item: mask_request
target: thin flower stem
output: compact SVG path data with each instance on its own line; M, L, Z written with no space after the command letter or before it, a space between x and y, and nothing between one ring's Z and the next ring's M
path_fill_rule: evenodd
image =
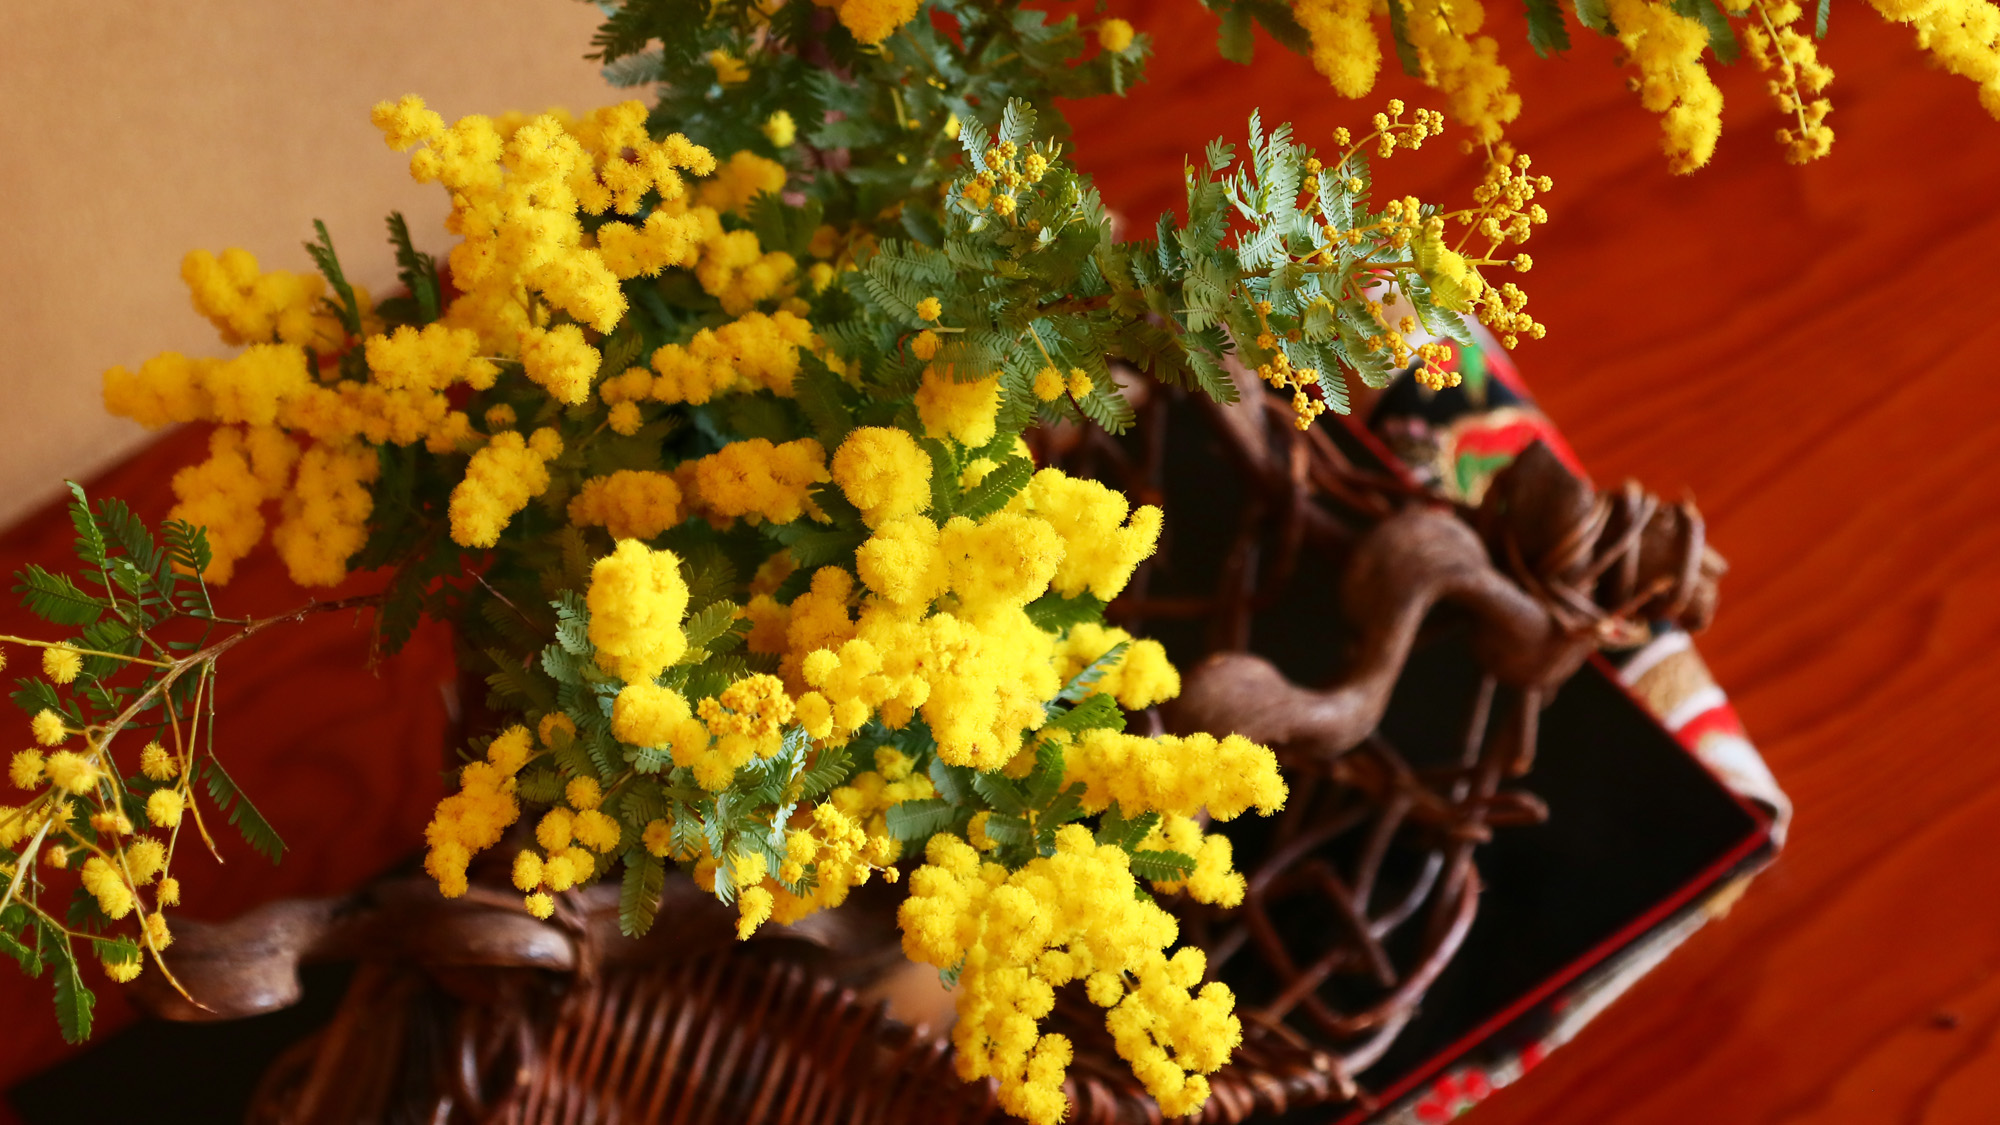
M132 655L80 648L65 642L42 640L11 635L0 635L0 643L10 643L46 649L61 647L70 649L80 655L99 656L122 661L162 668L170 668L174 666L171 662L158 661Z

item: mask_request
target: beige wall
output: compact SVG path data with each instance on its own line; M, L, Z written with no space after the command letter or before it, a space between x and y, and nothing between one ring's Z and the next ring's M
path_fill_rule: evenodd
M599 15L593 6L573 0L353 0L311 4L288 0L104 0L86 5L0 0L0 309L0 385L9 424L0 443L0 524L59 490L61 482L114 460L146 437L136 425L103 415L98 390L102 370L165 350L218 355L214 331L190 308L177 268L186 249L243 246L267 268L311 269L300 247L315 217L326 220L351 276L377 293L394 280L382 222L392 208L407 214L421 249L444 249L442 192L409 180L404 158L388 149L366 119L372 103L416 91L448 118L475 112L602 104L615 96L583 57Z

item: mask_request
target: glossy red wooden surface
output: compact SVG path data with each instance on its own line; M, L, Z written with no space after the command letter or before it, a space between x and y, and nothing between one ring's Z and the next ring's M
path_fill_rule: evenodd
M1770 135L1782 123L1747 66L1716 70L1729 107L1717 160L1693 177L1669 176L1657 148L1657 124L1626 90L1610 49L1592 36L1563 60L1537 61L1522 41L1519 7L1486 5L1526 105L1513 136L1555 182L1549 224L1528 246L1538 265L1522 282L1551 335L1515 353L1529 384L1600 481L1635 476L1666 495L1692 489L1732 570L1703 651L1799 810L1790 848L1728 918L1710 926L1566 1048L1473 1116L1488 1125L1989 1122L2000 1120L2000 678L2000 395L2000 292L1991 270L2000 234L2000 125L1979 108L1972 84L1929 68L1907 34L1857 5L1837 6L1822 56L1835 70L1832 156L1805 169L1785 165ZM1143 226L1182 197L1174 169L1215 135L1240 143L1252 107L1324 146L1334 125L1359 124L1391 95L1432 107L1438 98L1397 73L1362 103L1333 98L1306 63L1264 40L1250 69L1212 58L1213 18L1181 0L1112 5L1157 39L1152 81L1128 103L1073 106L1079 160L1097 175L1108 203ZM1456 206L1477 168L1450 145L1376 166L1380 188Z
M1666 174L1653 118L1638 107L1605 44L1585 41L1566 60L1537 62L1520 41L1520 15L1495 4L1490 20L1527 103L1513 136L1557 182L1526 287L1551 336L1516 353L1539 398L1601 480L1635 476L1665 494L1691 488L1732 566L1720 619L1702 647L1799 809L1791 847L1730 917L1709 927L1571 1044L1477 1113L1481 1123L1991 1122L2000 1118L2000 751L1993 733L2000 690L2000 394L1994 253L2000 249L2000 126L1979 109L1970 83L1928 69L1905 34L1854 6L1839 7L1823 56L1836 70L1833 156L1804 170L1785 165L1768 136L1781 122L1746 67L1717 72L1730 107L1715 164L1690 178ZM231 839L226 869L196 857L183 871L190 911L214 918L276 896L350 888L415 846L436 789L449 645L432 633L376 674L365 668L366 630L340 616L272 635L228 664L222 706L227 762L294 847L275 870ZM1396 74L1363 103L1334 99L1308 65L1264 41L1250 69L1213 59L1214 20L1188 0L1120 0L1111 7L1157 38L1153 79L1129 101L1070 107L1079 159L1138 228L1180 199L1180 162L1219 135L1239 142L1252 107L1323 145L1335 124L1359 124L1389 96L1435 107L1437 98ZM43 983L0 971L0 1087L59 1056ZM1382 167L1382 187L1450 204L1465 197L1477 167L1445 143ZM175 434L97 486L158 519L169 502L165 474L199 455L195 438ZM228 593L236 609L275 610L302 600L263 551ZM51 513L0 539L0 570L67 551L68 526ZM124 1009L107 986L99 1026L116 1027Z
M223 820L209 820L223 861L219 865L192 836L181 839L174 868L183 885L183 913L202 919L227 919L269 899L350 891L422 846L422 830L440 793L449 693L455 689L449 638L440 628L421 629L402 654L369 668L369 619L348 611L315 616L297 625L276 626L249 640L220 663L215 753L289 846L276 866L249 848ZM48 976L29 981L9 962L0 973L0 1091L66 1054L54 1021ZM174 469L205 456L203 431L183 428L91 484L94 495L125 498L150 524L165 518L174 500L168 482ZM217 591L218 608L226 614L266 615L370 587L366 575L342 591L305 593L293 585L268 545L240 564L233 583ZM74 532L61 508L51 506L0 536L0 570L10 576L28 561L53 567L73 563ZM92 961L84 970L98 997L96 1021L99 1040L134 1018L118 986L105 980ZM0 600L0 633L46 637L48 628L19 608L12 594ZM9 645L7 679L39 673L37 652ZM30 745L24 717L9 710L18 745ZM13 1119L0 1100L0 1125Z

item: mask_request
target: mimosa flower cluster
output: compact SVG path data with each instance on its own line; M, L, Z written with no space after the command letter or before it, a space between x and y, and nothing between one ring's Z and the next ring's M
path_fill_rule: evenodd
M1610 0L1600 5L1576 5L1573 13L1586 29L1616 39L1635 74L1631 83L1643 107L1660 115L1662 148L1673 173L1688 174L1711 160L1721 133L1722 95L1708 73L1704 53L1726 64L1744 52L1769 78L1770 95L1787 122L1775 131L1788 161L1802 164L1830 152L1829 99L1819 96L1834 75L1818 58L1815 40L1827 35L1828 7L1818 4L1814 21L1792 0L1728 0L1701 12L1660 0ZM1483 0L1389 0L1393 14L1361 0L1292 0L1288 9L1245 8L1284 39L1304 38L1314 67L1345 97L1361 97L1372 89L1384 59L1378 26L1388 33L1406 69L1445 95L1450 114L1480 145L1495 146L1522 109L1509 69L1498 61L1498 43L1486 34ZM1976 83L1981 104L2000 119L2000 7L1989 0L1869 0L1882 18L1914 29L1917 43L1941 68ZM1528 40L1540 56L1562 52L1570 47L1569 10L1555 0L1529 0L1526 7Z
M14 702L30 715L21 732L35 744L8 757L5 782L14 795L0 800L0 946L33 976L49 970L54 979L57 1018L65 1037L75 1042L90 1035L93 1000L81 966L93 959L105 977L120 984L136 979L149 961L160 966L170 987L181 988L160 957L175 939L164 909L180 905L181 883L172 872L184 829L219 856L209 821L234 825L252 847L275 860L284 846L224 771L215 753L212 707L216 661L236 643L280 620L244 621L219 618L200 579L212 549L199 529L172 520L161 528L165 542L115 499L92 504L74 484L70 518L76 530L77 579L32 566L18 575L24 608L51 626L78 630L66 641L5 635L0 645L39 651L39 674L18 678ZM274 464L288 471L297 451L281 436L259 427L248 432L218 429L207 473L222 465L253 482ZM286 506L348 506L366 473L337 459L303 466L304 487ZM198 286L214 279L204 268L191 271ZM295 518L285 526L294 532L308 523Z
M0 864L74 872L95 911L80 925L37 914L37 935L91 946L119 981L167 943L174 833L204 816L194 787L269 855L279 846L215 761L211 674L219 653L268 623L216 618L207 596L268 539L299 585L366 588L380 650L392 653L424 616L445 619L485 674L495 727L470 740L425 832L425 869L446 897L511 885L525 914L550 919L579 890L616 880L625 932L652 927L669 878L687 878L733 910L740 937L838 906L869 881L909 882L905 949L956 983L961 1073L997 1079L1006 1108L1040 1124L1062 1120L1070 1042L1041 1024L1065 987L1095 1002L1120 1053L1167 1114L1195 1113L1241 1033L1228 987L1206 982L1201 952L1175 948L1174 897L1228 909L1246 893L1220 822L1281 807L1287 790L1271 751L1225 732L1153 737L1126 730L1128 717L1175 698L1181 680L1162 645L1107 625L1104 614L1158 548L1163 512L1035 459L1024 435L1034 426L1130 426L1124 369L1226 399L1239 393L1224 363L1237 350L1292 399L1302 425L1347 405L1347 379L1446 381L1433 335L1464 338L1463 312L1513 338L1540 335L1517 288L1483 280L1544 218L1526 160L1497 147L1471 209L1447 213L1405 196L1374 206L1371 163L1439 135L1443 116L1394 104L1328 163L1254 120L1243 160L1219 141L1189 174L1187 219L1163 219L1156 241L1124 242L1031 103L1122 92L1139 74L1152 42L1125 20L1059 20L978 0L790 0L833 11L719 4L702 15L639 0L620 8L596 42L616 78L659 85L661 104L444 119L414 95L380 103L370 116L388 144L450 200L442 254L391 216L397 286L379 300L351 281L325 227L307 247L314 272L267 271L242 250L190 253L182 267L195 307L237 352L221 359L166 355L104 375L106 406L147 426L210 425L207 458L178 472L167 548L148 548L123 507L84 510L103 530L79 544L104 593L78 601L66 576L30 575L34 606L80 635L46 643L42 685L27 695L37 746L9 762L30 802L0 816ZM1503 70L1441 25L1418 31L1451 73L1455 111L1510 118ZM163 703L171 732L121 771L109 750L124 725ZM205 630L192 651L153 642L159 605Z

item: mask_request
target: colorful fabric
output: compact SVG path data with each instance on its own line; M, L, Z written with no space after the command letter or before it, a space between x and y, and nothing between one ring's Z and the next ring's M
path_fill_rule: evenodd
M1625 687L1731 792L1766 809L1772 818L1771 845L1761 862L1720 883L1539 1007L1545 1020L1525 1045L1488 1042L1372 1119L1381 1125L1439 1125L1464 1115L1497 1090L1511 1084L1573 1036L1710 919L1724 914L1784 842L1792 808L1686 631L1657 625L1650 640L1634 649L1609 654ZM1367 424L1418 481L1459 502L1477 506L1494 476L1535 440L1543 440L1572 471L1589 479L1570 446L1533 401L1510 358L1481 327L1473 325L1475 345L1455 345L1447 369L1460 373L1460 386L1436 392L1423 388L1407 371L1381 394Z

